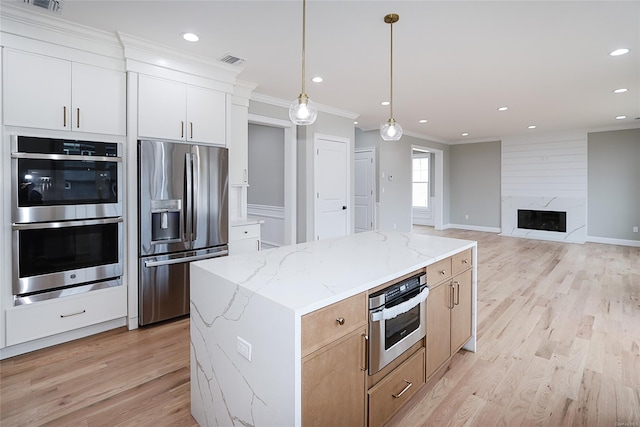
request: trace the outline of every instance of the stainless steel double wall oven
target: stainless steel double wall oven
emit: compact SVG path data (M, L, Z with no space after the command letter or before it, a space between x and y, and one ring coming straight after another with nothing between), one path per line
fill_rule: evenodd
M123 238L122 199L119 190L122 180L122 166L121 147L120 143L70 140L11 135L12 193L13 294L16 305L122 284L123 262Z

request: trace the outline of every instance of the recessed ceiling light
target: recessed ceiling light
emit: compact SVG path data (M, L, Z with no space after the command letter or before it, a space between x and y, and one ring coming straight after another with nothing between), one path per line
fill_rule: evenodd
M354 121L354 125L357 125L358 123L358 121Z
M609 54L612 56L618 56L626 54L630 51L629 50L628 48L622 48L614 50Z
M622 120L627 118L627 116L625 115L620 115L615 117L617 121L618 120Z
M507 106L504 106L500 107L496 110L500 111L504 111L508 110L508 107Z
M427 121L426 119L422 119L418 121L420 122L419 123L423 124L428 122Z
M464 137L469 136L469 133L468 132L465 132L460 135Z
M534 125L530 125L529 124L528 129L534 129L538 126Z
M386 106L390 104L390 102L388 101L382 101L381 104L382 106Z
M620 88L613 91L615 93L623 93L628 91L628 89L626 88Z
M313 77L312 80L313 82L318 83L323 82L323 78L319 76L315 76L317 77Z
M183 33L182 36L184 40L191 42L195 42L199 40L199 38L196 34L192 33Z

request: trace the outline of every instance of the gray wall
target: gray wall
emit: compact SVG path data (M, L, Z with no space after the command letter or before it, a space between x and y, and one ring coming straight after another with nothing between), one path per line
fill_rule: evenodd
M640 234L632 231L633 226L640 227L640 129L588 133L588 185L587 236L629 240L640 240Z
M316 122L312 125L297 127L297 212L296 218L297 222L297 242L304 242L313 239L313 200L312 196L313 184L313 138L315 133L341 137L350 139L351 143L348 152L353 153L355 137L353 119L323 112L319 112ZM251 100L249 106L249 113L257 115L285 120L289 120L288 113L288 108ZM351 199L348 203L353 207L353 196L355 181L352 173L351 180ZM351 230L353 233L353 209L351 209ZM353 154L351 156L351 170L353 170Z
M450 223L459 225L485 227L501 228L501 146L500 141L493 142L453 145L450 149ZM469 219L465 219L465 215L469 215Z
M378 229L385 230L409 231L413 228L411 222L412 200L411 194L412 182L411 170L412 166L412 146L443 150L443 173L444 177L443 190L443 224L447 224L449 220L449 146L435 142L407 135L403 135L400 141L394 142L386 142L381 140L378 130L365 131L357 130L356 135L356 148L376 147L376 179L378 207ZM393 179L389 181L389 174Z
M249 174L249 184L247 198L249 204L254 204L283 207L284 203L284 129L256 124L249 124L248 168Z

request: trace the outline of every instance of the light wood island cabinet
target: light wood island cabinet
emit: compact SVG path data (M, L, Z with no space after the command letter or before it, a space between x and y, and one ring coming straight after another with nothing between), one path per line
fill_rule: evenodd
M362 293L306 315L302 317L302 426L364 426L366 417L365 407L366 385L366 347L367 321L366 294Z
M427 268L427 282L430 288L430 293L427 299L427 323L426 344L427 352L426 373L427 379L470 339L472 334L472 249L467 249L448 258L433 264Z

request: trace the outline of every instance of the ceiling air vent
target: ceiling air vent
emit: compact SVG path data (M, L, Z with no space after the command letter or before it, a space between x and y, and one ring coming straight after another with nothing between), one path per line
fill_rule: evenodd
M43 9L58 13L62 13L61 12L64 0L16 0L19 2L32 5Z
M218 60L221 62L232 65L240 65L245 62L245 60L241 58L234 56L230 54L227 54L222 57Z

